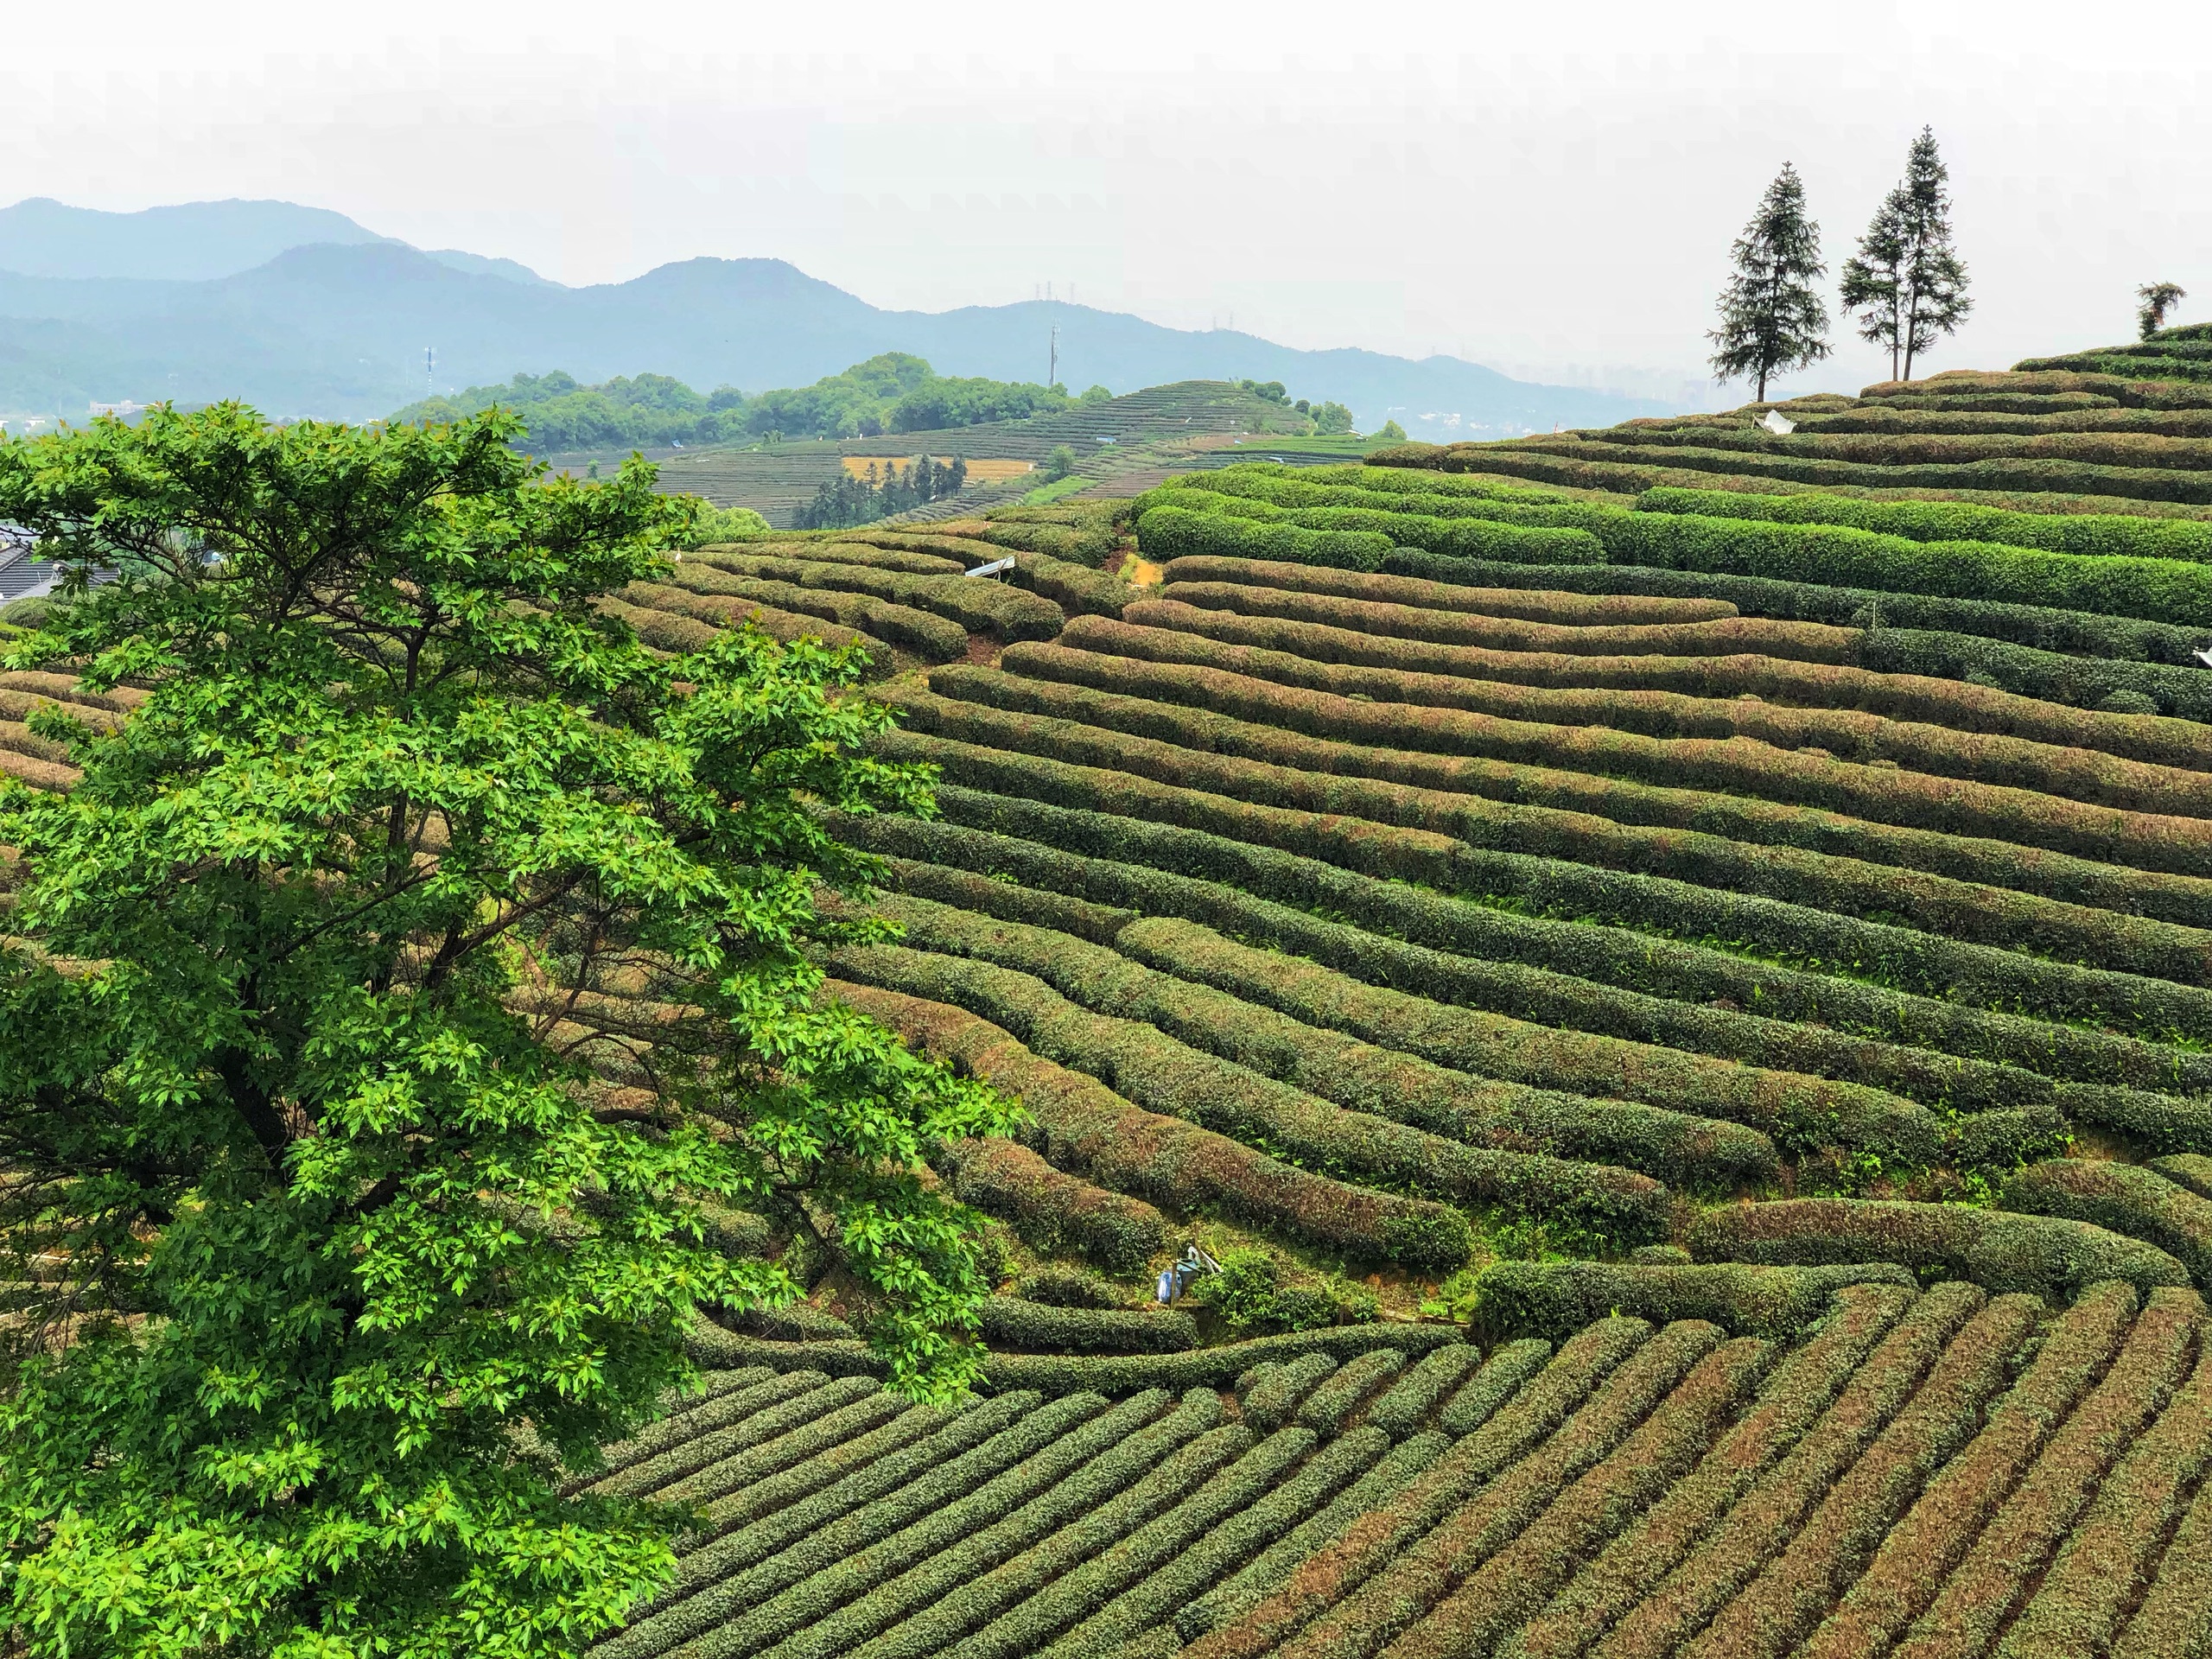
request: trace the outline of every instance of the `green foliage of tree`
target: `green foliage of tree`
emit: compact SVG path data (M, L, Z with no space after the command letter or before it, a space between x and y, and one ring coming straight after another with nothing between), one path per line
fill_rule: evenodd
M1719 299L1721 327L1707 334L1716 348L1711 362L1718 378L1753 378L1758 401L1764 402L1770 377L1808 365L1829 355L1827 308L1812 284L1827 270L1820 257L1818 226L1806 215L1803 187L1792 165L1786 163L1769 188L1756 213L1732 246L1733 272Z
M767 535L772 529L765 517L752 509L739 507L722 508L691 497L687 499L697 502L696 511L681 537L683 545L693 548L744 540Z
M1044 477L1049 482L1056 482L1073 474L1078 464L1078 457L1071 445L1056 445L1049 453L1042 468Z
M1858 312L1857 325L1862 339L1890 347L1893 378L1911 378L1914 359L1957 328L1972 309L1968 275L1953 245L1948 175L1930 128L1924 127L1909 151L1906 177L1886 196L1854 254L1842 269L1841 299L1846 310Z
M1348 407L1334 401L1325 401L1312 410L1316 434L1325 435L1349 434L1353 430L1353 416Z
M2140 303L2138 318L2140 339L2148 340L2164 327L2166 317L2177 302L2186 297L2186 291L2171 281L2143 285L2136 291Z
M1093 404L1110 401L1114 395L1104 385L1094 384L1084 390L1077 401L1084 404Z
M1374 435L1378 440L1387 442L1404 442L1407 439L1407 434L1402 425L1392 418L1387 421L1379 431Z
M658 659L593 607L594 596L658 573L688 515L637 461L602 485L540 480L503 412L435 428L271 427L227 404L0 446L0 510L68 563L68 598L9 663L77 662L93 687L134 682L151 695L113 732L45 719L84 769L72 793L0 791L0 836L22 855L0 971L0 1279L40 1281L0 1356L0 1643L28 1655L423 1659L575 1653L670 1573L671 1518L609 1499L560 1497L559 1483L689 1380L680 1341L701 1307L772 1305L796 1290L785 1267L716 1249L734 1205L841 1262L876 1304L870 1331L903 1389L943 1398L974 1376L971 1220L919 1182L925 1144L1007 1125L1009 1110L845 1008L817 1006L810 948L852 936L815 912L817 886L857 890L874 865L827 839L808 803L926 810L926 775L868 757L889 716L854 695L851 654L734 632L693 656ZM563 1020L585 1004L650 1048L654 1089L609 1093L583 1070L599 1045Z

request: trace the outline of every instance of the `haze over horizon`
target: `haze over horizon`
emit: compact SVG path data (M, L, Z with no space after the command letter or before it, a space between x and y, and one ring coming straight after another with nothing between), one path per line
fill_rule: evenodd
M1416 358L1443 352L1530 379L1642 391L1696 382L1731 241L1785 159L1803 174L1833 277L1925 121L1944 146L1978 309L1928 367L1985 366L2130 336L2136 283L2171 279L2197 293L2176 320L2212 315L2212 118L2190 84L2212 41L2202 10L2160 3L2132 10L2125 33L2093 31L2056 5L1891 5L1854 14L1847 27L1737 3L1700 9L1695 22L1605 0L1577 12L1572 34L1522 11L1412 5L1338 43L1341 15L1313 7L1195 13L1138 1L1088 18L973 5L925 30L910 10L865 3L840 9L829 48L817 15L664 5L650 35L609 33L606 12L564 3L460 12L403 0L366 16L241 3L213 30L188 15L124 0L93 64L82 60L82 19L29 12L0 79L16 127L0 162L0 201L41 195L112 212L222 197L276 198L333 209L413 245L513 259L568 285L618 282L692 256L779 257L881 307L937 311L1056 295L1185 329L1217 322L1301 348L1354 346ZM1857 388L1888 365L1839 323L1836 357L1782 389Z

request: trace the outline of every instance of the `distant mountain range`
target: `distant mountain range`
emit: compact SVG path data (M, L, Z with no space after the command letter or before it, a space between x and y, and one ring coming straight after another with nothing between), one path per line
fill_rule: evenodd
M90 404L244 398L270 416L373 419L433 391L561 369L587 382L645 372L671 374L702 389L728 384L748 391L805 385L885 350L916 353L945 374L1041 380L1052 327L1059 327L1060 378L1076 388L1098 382L1118 392L1186 378L1281 380L1293 396L1344 402L1364 430L1394 417L1417 437L1498 436L1669 412L1663 404L1590 390L1530 385L1452 357L1408 359L1354 348L1303 352L1233 331L1173 330L1130 315L1048 301L931 313L881 310L780 260L700 258L661 266L626 283L569 289L512 262L457 251L425 251L373 232L340 214L274 200L196 203L119 215L34 199L0 211L0 416L84 417Z

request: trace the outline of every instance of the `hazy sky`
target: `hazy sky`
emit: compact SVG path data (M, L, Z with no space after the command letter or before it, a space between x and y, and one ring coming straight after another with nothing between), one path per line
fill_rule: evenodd
M1932 123L1952 168L1960 245L1974 277L1978 310L1930 367L1980 366L2130 336L2134 287L2171 279L2193 290L2179 320L2212 316L2212 8L2202 4L1733 3L1154 4L690 3L379 4L24 4L11 8L0 73L0 203L35 194L113 210L226 195L280 197L334 208L415 244L512 257L570 284L613 281L695 254L778 256L880 305L935 309L1057 294L1186 327L1217 320L1297 346L1452 353L1523 372L1698 372L1729 243L1783 160L1801 169L1833 271L1897 174L1912 133ZM1857 386L1887 364L1852 341L1795 387Z

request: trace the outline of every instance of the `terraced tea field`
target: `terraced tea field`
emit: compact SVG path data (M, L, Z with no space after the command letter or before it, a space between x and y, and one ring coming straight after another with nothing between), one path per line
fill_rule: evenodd
M836 951L824 988L1025 1104L1023 1137L943 1147L937 1177L997 1224L983 1395L951 1414L890 1397L830 1267L806 1306L702 1332L708 1392L577 1481L693 1506L679 1580L601 1659L931 1656L2203 1656L2212 1637L2212 710L2211 505L2212 391L2179 331L2094 365L1958 376L1783 405L1787 435L1751 410L1486 446L1405 446L1357 465L1235 461L1173 478L1141 498L704 549L607 606L671 652L742 622L864 645L873 694L906 711L886 751L940 768L937 817L835 817L841 836L883 856L899 940ZM654 1010L610 984L546 1026L620 1085L651 1085ZM0 766L57 786L67 768L18 722L41 696L121 719L60 679L10 678ZM1194 1239L1232 1266L1191 1304L1154 1306L1153 1277ZM959 573L1012 552L1007 583Z

